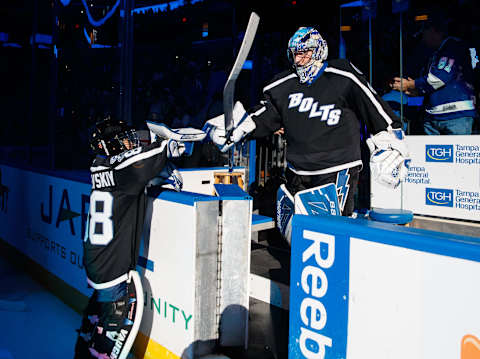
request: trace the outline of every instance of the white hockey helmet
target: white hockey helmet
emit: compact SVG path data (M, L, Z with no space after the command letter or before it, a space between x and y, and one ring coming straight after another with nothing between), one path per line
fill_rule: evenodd
M287 55L289 60L296 71L301 83L311 83L315 77L322 65L328 56L328 48L327 43L316 29L312 27L300 27L289 40L288 44ZM312 50L312 58L307 64L300 66L295 63L295 53L304 52L309 50Z

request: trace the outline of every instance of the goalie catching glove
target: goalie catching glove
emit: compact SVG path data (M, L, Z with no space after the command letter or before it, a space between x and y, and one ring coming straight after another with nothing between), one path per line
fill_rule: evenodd
M190 156L193 151L194 142L198 142L204 140L207 134L201 130L193 128L188 128L172 129L162 123L159 123L147 121L147 126L152 134L152 138L158 139L159 138L167 140L167 154L168 158L175 158L183 155Z
M245 110L241 102L236 101L233 111L233 118L234 126L229 139L226 138L225 123L224 115L223 114L207 121L202 129L219 148L221 152L226 152L235 144L239 142L247 135L253 131L256 127L255 123Z
M386 131L382 131L371 137L366 141L371 154L370 159L370 165L372 177L379 183L391 188L396 188L402 180L403 181L407 174L410 161L410 155L404 140L405 136L401 129L389 129Z

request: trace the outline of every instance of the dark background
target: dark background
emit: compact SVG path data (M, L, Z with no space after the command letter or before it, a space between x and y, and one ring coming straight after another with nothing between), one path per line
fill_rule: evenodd
M122 23L120 15L123 0L112 16L102 26L91 26L82 0L48 0L3 1L0 7L0 103L2 122L0 133L3 160L23 161L37 166L65 169L86 169L89 164L88 134L95 121L107 114L122 118L119 103L122 93L122 77L126 73L121 60ZM221 111L221 90L232 65L251 11L256 11L260 16L260 26L249 58L253 63L253 69L242 71L235 96L247 105L253 105L259 99L263 85L276 73L287 68L286 47L289 38L299 26L315 26L329 43L329 58L339 57L339 24L340 6L349 1L329 0L226 1L204 0L200 1L184 1L184 6L166 11L138 13L133 14L131 57L129 64L131 80L131 114L126 119L138 128L143 128L146 118L158 118L173 125L185 124L200 128L205 120ZM419 42L417 33L422 23L414 18L436 7L446 10L450 17L449 27L452 34L462 38L475 46L479 33L480 2L472 0L443 1L433 0L410 0L409 9L402 16L404 75L416 77L429 53ZM392 14L392 0L378 0L372 21L372 86L382 95L391 77L399 75L400 63L400 14ZM347 58L364 72L368 80L370 73L369 58L368 13L360 8L343 8L342 25L350 25L352 30L344 33ZM96 20L103 18L115 4L116 0L84 0L92 16ZM136 9L167 2L160 0L128 0ZM51 35L51 44L31 44L32 33ZM94 46L86 39L96 30ZM208 37L201 35L208 23Z

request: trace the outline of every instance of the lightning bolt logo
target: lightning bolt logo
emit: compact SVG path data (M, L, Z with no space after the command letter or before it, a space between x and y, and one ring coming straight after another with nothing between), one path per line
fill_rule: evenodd
M344 207L349 190L349 185L348 183L350 176L349 172L348 174L348 169L344 169L337 174L337 179L336 183L337 193L338 198L341 211L343 212Z
M331 183L319 186L312 189L305 190L298 192L295 196L295 204L298 200L299 213L311 215L329 214L330 215L341 215L338 200L337 189L335 183Z
M322 213L328 213L330 212L325 202L311 201L308 202L309 209L313 215L318 215Z
M281 205L280 203L281 209L280 218L280 222L283 233L288 223L288 221L292 214L292 207L285 203L287 199L286 200L286 196L284 196L280 199Z
M330 214L335 215L336 213L336 203L330 200L327 193L320 190L316 190L305 194L302 200L305 204L306 209L310 215Z

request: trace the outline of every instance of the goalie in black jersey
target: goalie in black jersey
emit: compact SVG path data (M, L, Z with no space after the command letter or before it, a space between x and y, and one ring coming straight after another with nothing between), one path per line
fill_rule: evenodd
M321 186L336 185L339 209L330 208L335 200L331 194L323 193L324 203L307 214L314 214L324 211L333 214L351 215L354 208L354 196L361 167L360 133L361 123L365 124L371 136L367 141L371 154L372 177L384 185L396 187L406 175L409 154L403 140L404 136L400 120L369 84L361 72L347 60L341 59L327 61L328 51L327 44L316 29L309 27L300 27L289 40L287 52L292 68L275 76L263 89L264 98L259 104L246 112L240 102L235 103L233 114L234 129L230 138L226 138L223 114L208 121L203 128L223 152L246 137L257 138L268 136L279 130L283 131L287 142L287 162L285 195L298 212L298 204L294 195L300 192ZM277 213L283 209L277 208ZM285 228L280 230L285 234Z
M172 139L157 140L146 146L140 146L137 132L122 122L116 122L109 118L97 124L91 139L91 147L97 155L90 169L92 182L88 223L84 241L84 263L86 270L88 284L95 289L85 311L75 349L75 358L126 358L131 348L139 328L143 311L143 291L139 274L135 271L146 207L146 185L155 177L162 178L177 190L181 190L181 177L168 160L180 156L187 150L186 144ZM164 127L166 133L169 129Z

